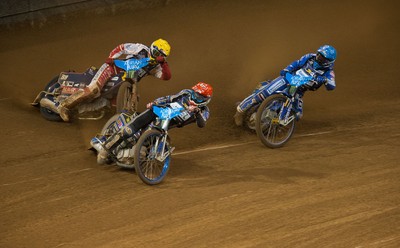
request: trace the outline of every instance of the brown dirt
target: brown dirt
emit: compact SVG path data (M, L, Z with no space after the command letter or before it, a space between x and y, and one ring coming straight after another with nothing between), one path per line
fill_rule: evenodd
M399 18L397 1L297 1L284 1L211 1L207 3L188 1L136 13L98 16L83 15L61 21L51 19L45 26L0 31L1 88L0 97L0 134L2 138L0 164L0 247L400 247L399 129L400 110L398 70ZM169 62L174 76L169 83L146 77L140 85L142 107L151 99L176 92L201 80L214 84L215 94L211 105L212 116L206 128L198 129L194 126L172 131L171 136L177 148L166 180L158 186L150 187L140 182L134 172L96 164L96 159L86 148L90 139L106 121L79 121L72 123L55 123L44 120L36 109L28 105L52 76L67 68L81 71L91 65L100 65L113 47L123 42L141 42L147 44L161 36L173 45ZM235 102L245 98L259 81L276 76L280 69L307 52L312 52L325 42L334 45L339 52L336 67L337 89L329 93L323 89L305 95L305 113L292 140L284 148L272 150L263 146L255 136L234 127L232 121Z

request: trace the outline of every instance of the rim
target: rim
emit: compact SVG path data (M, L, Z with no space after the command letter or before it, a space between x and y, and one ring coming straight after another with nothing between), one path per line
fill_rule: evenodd
M279 124L279 112L283 104L283 100L273 100L263 111L261 117L260 123L262 134L266 141L272 144L276 145L280 145L286 142L290 136L292 128L293 130L294 121L285 126Z
M161 152L160 149L156 152L155 145L158 135L150 135L146 140L140 148L140 162L139 166L140 172L144 177L150 181L157 181L164 177L168 169L170 160L170 156L166 157L164 161L157 160L157 155ZM168 148L164 151L168 152ZM162 144L159 144L159 148L160 146Z

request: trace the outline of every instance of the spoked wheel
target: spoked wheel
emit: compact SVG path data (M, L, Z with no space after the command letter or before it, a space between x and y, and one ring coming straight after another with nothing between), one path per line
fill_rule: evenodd
M295 120L293 120L286 125L279 124L279 113L287 99L285 96L279 95L272 95L263 101L259 108L257 112L256 121L256 130L257 134L261 141L264 145L270 148L278 148L283 146L290 138L294 132L295 128Z
M116 131L115 123L119 116L119 114L116 114L110 118L104 125L102 129L100 134L103 136L109 137L110 136Z
M120 113L123 110L127 110L131 112L136 112L137 110L138 99L137 92L137 87L135 83L130 83L132 82L124 81L119 88L117 96L116 111L116 113Z
M145 183L149 185L153 185L158 184L163 180L167 173L169 169L170 159L170 147L168 141L164 144L162 141L163 136L161 132L157 130L148 130L141 136L136 145L135 152L135 168L136 172L141 180Z

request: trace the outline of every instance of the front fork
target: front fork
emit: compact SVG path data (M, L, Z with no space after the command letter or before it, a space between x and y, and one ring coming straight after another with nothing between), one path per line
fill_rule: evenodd
M162 137L157 138L156 142L154 146L154 150L155 154L154 153L154 158L159 161L162 162L172 153L173 149L169 148L167 152L166 150L168 133L166 133L168 132L164 133Z
M292 86L289 88L289 92L290 96L288 96L279 113L279 124L283 125L284 126L288 125L289 123L295 119L295 117L294 115L290 115L293 106L294 100L294 94L296 91L296 87Z
M154 158L159 161L162 162L171 154L172 150L169 149L166 153L167 138L168 136L168 127L170 120L163 120L161 124L162 130L162 136L157 138L154 146L154 150L155 154Z

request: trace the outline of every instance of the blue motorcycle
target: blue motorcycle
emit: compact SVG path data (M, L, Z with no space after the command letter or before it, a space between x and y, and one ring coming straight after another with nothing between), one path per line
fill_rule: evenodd
M169 169L171 159L171 155L174 149L170 144L170 139L168 135L169 128L172 127L171 122L174 118L185 119L189 118L190 114L186 108L179 103L175 102L160 106L153 105L152 110L158 118L146 127L131 135L120 148L110 152L109 164L115 163L119 166L125 168L134 168L139 178L145 183L149 185L159 184L165 177ZM137 114L122 113L119 115L114 115L104 126L99 136L105 140L114 135L136 118Z
M287 86L286 90L282 91L277 91L265 99L258 108L255 120L256 133L264 145L270 148L277 148L281 147L288 142L294 132L296 124L296 117L297 109L295 105L295 99L299 89L304 85L313 80L312 74L311 76L307 71L299 70L293 75L289 73L286 74L285 79Z

